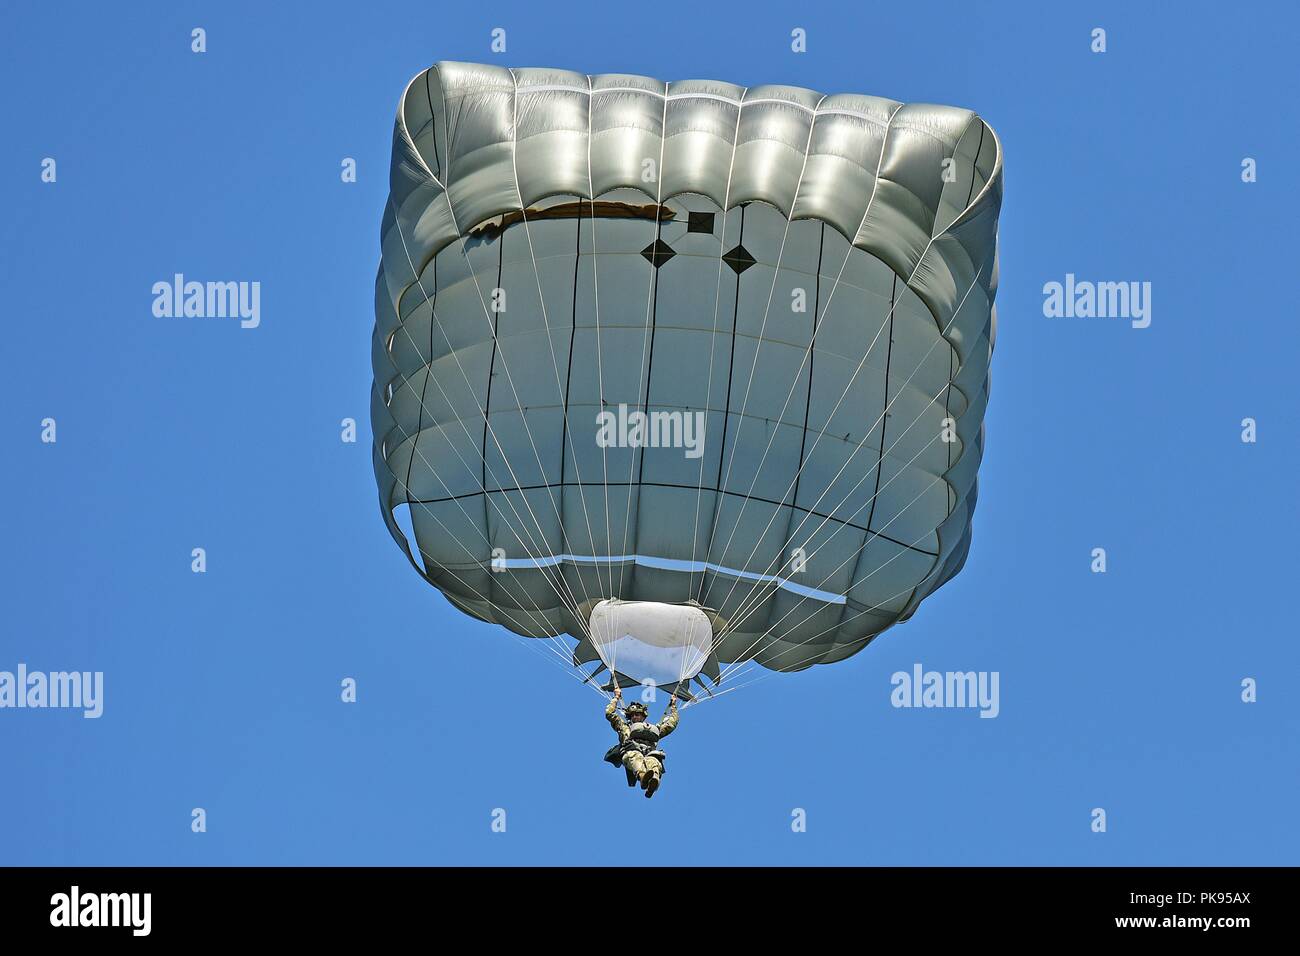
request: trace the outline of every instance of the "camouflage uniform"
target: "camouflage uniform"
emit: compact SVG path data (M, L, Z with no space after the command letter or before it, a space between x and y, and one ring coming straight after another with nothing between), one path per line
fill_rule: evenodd
M625 769L629 786L635 786L639 779L648 797L654 792L663 773L666 754L658 748L658 742L674 730L679 720L676 708L670 708L656 725L643 719L629 725L618 709L618 699L612 699L606 707L605 716L619 737L619 743L607 752L604 759Z

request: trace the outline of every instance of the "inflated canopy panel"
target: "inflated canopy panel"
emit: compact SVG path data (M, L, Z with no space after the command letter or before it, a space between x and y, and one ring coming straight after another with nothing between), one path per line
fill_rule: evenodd
M852 655L960 569L969 547L993 337L1001 151L992 129L968 110L777 86L746 89L723 83L442 63L414 78L399 103L377 289L372 413L375 468L385 521L420 573L465 612L528 636L574 635L576 661L595 660L589 612L602 601L699 603L714 617L709 665L751 659L777 670L794 670Z

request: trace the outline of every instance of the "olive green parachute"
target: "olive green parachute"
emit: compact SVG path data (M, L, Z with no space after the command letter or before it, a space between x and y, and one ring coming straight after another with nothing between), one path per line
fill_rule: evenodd
M595 662L628 679L648 681L655 654L668 647L677 685L746 660L783 672L841 660L860 650L960 570L969 549L995 323L996 242L1002 171L1001 148L991 128L969 110L780 86L740 87L725 83L441 63L413 78L399 103L377 286L372 409L374 464L384 520L416 569L461 611L529 637L572 636L572 664ZM614 661L612 648L625 638L636 644L622 661Z

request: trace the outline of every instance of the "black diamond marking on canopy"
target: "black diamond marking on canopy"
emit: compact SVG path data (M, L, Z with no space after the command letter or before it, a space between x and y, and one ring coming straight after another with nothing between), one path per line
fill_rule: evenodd
M701 233L712 234L714 230L714 213L708 212L688 212L688 233Z
M755 264L756 260L742 245L738 245L723 255L723 260L739 275Z
M658 239L641 251L641 255L647 259L656 269L660 267L672 258L676 253L663 239Z

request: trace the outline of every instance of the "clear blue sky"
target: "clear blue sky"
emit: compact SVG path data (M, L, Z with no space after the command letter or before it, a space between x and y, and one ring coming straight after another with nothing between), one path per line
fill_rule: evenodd
M105 671L105 716L91 721L67 711L0 710L0 863L125 864L452 863L1295 864L1300 660L1295 631L1296 415L1294 10L1275 4L846 4L835 14L808 5L446 4L10 4L0 18L0 210L5 342L0 408L4 455L1 668ZM395 104L408 78L438 59L802 86L974 107L1000 133L1006 156L997 343L973 549L965 569L904 624L846 663L771 678L684 715L660 795L646 802L599 758L611 741L598 697L503 631L464 618L413 573L382 527L367 432L373 290ZM174 274L262 282L262 326L153 318L151 285ZM1000 671L1001 715L892 709L889 676L918 662L931 669ZM1113 320L1044 318L1042 284L1065 276L1153 283L1151 328ZM340 419L364 422L357 445L338 441ZM360 702L340 704L339 680L357 678ZM507 28L508 54L489 53L489 30ZM1108 53L1088 52L1092 27L1108 29ZM359 183L340 183L341 158L357 159ZM1107 548L1109 572L1089 573L1092 548ZM207 29L209 53L190 53L192 27ZM208 573L190 573L191 548L207 548ZM809 52L790 53L791 28L808 30ZM58 419L58 444L39 442L44 417ZM207 809L208 833L190 833L191 808ZM1240 702L1242 678L1258 679L1258 703ZM1090 832L1091 808L1107 809L1108 833ZM1243 185L1239 164L1256 157L1260 181ZM1259 420L1258 443L1239 440L1245 416ZM39 181L45 156L57 159L57 184ZM808 832L791 833L791 809L807 810ZM496 807L507 810L507 833L489 830Z

